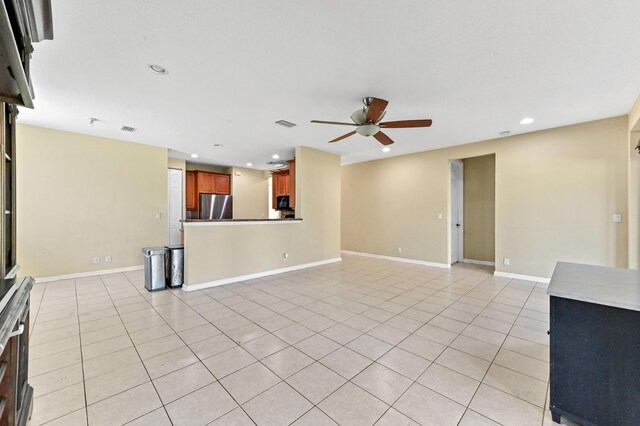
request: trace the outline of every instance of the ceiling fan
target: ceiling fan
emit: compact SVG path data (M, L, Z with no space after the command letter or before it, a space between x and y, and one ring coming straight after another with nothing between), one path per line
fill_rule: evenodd
M363 99L364 107L354 112L351 116L353 123L312 120L311 123L332 124L337 125L356 126L355 130L328 142L331 143L336 142L351 136L357 133L364 136L372 136L384 145L389 145L395 142L380 130L383 128L401 128L430 127L432 123L432 119L408 120L381 122L385 115L388 101L373 97L366 97Z

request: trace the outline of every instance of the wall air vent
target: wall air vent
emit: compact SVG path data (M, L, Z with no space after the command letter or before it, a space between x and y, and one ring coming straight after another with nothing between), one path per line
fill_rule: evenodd
M120 130L127 132L134 132L138 129L130 126L123 125Z
M285 127L291 128L296 126L296 124L291 122L289 122L285 120L279 120L274 123L281 125Z

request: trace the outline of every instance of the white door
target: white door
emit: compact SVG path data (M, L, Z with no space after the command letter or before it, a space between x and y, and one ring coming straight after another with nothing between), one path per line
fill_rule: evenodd
M183 217L183 210L182 205L183 193L182 170L176 169L168 169L168 186L169 190L168 194L169 238L169 244L172 245L181 244L181 221Z
M451 160L451 215L450 219L451 227L451 264L458 262L462 262L464 257L464 238L463 227L464 211L463 207L464 193L463 183L464 181L464 165L462 161L458 160Z

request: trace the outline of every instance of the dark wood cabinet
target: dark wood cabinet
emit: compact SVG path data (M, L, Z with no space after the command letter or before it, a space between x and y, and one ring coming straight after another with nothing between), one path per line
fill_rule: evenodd
M196 200L197 196L196 195L195 176L195 172L190 171L186 171L185 176L186 174L185 183L185 190L186 194L185 199L185 206L187 210L196 210Z

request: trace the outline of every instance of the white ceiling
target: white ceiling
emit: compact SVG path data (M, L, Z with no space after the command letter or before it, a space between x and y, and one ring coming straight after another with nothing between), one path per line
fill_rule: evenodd
M515 134L625 114L640 92L640 1L531 0L441 1L250 0L240 1L173 0L53 0L54 40L37 44L32 65L32 76L36 93L36 110L21 109L21 123L166 147L176 156L201 155L197 162L241 166L248 162L265 169L274 152L291 159L295 145L304 145L339 154L345 164L494 138L505 129ZM435 124L430 129L390 129L385 132L396 142L385 155L376 139L356 135L335 144L326 143L351 128L308 123L313 119L347 121L365 95L389 99L386 120L432 118ZM170 71L166 76L154 75L147 65L160 64ZM299 124L291 130L273 123L280 118ZM118 130L123 124L139 128L132 135ZM527 127L518 123L526 115L537 120ZM89 127L89 116L103 120Z

